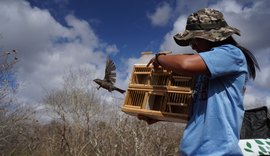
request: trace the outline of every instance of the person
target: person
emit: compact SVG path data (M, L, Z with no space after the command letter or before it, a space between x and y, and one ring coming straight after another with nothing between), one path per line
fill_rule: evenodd
M196 82L193 91L193 97L192 107L190 111L190 118L184 131L180 146L180 154L184 156L187 155L211 155L215 156L228 155L243 155L238 144L243 117L244 112L243 101L246 83L249 78L255 79L256 75L256 69L260 69L256 59L252 53L235 41L235 39L231 36L235 34L240 36L240 31L236 28L229 26L225 20L223 14L217 10L209 8L205 8L195 12L188 16L186 25L186 29L183 33L179 33L174 36L175 42L180 46L190 46L197 52L192 55L176 54L172 55L158 54L150 60L147 66L153 65L154 69L159 66L180 74L196 75ZM156 123L154 119L147 118L142 116L138 116L139 119L146 120L149 124Z

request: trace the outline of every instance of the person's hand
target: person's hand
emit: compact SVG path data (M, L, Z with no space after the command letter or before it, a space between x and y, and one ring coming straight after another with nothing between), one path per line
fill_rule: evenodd
M149 117L142 115L138 114L140 115L137 115L137 116L139 120L143 120L147 122L148 126L149 125L153 124L159 121L161 120L159 120L153 119Z
M156 69L160 66L158 62L157 61L157 57L156 56L154 57L150 60L146 66L147 68L152 64L154 69Z
M161 66L158 60L158 57L161 55L166 55L172 53L170 51L166 52L160 52L154 55L156 56L154 57L150 60L146 66L147 67L148 67L152 64L154 68L155 69L156 69L160 66Z

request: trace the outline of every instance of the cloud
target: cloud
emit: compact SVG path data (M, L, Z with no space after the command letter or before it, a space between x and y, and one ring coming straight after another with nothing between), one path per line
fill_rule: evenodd
M163 2L160 6L159 5L156 9L154 13L148 13L147 16L150 20L152 24L152 25L157 26L163 26L167 25L168 21L169 22L172 12L172 8L169 4L164 2L164 4Z
M113 45L108 45L106 48L106 53L109 54L115 54L119 52L119 51L116 45L115 44Z
M192 49L188 47L181 47L176 44L173 38L174 35L176 34L184 31L186 23L186 16L184 15L178 18L173 25L173 29L164 36L164 41L160 46L160 50L163 51L169 50L173 52L174 53L183 53L192 52Z
M1 50L5 50L16 49L18 52L19 61L16 65L17 69L17 74L18 81L22 83L19 94L25 101L37 102L43 97L44 91L61 87L63 84L63 77L66 71L70 68L80 68L87 69L93 72L89 73L89 77L93 77L104 76L104 65L106 61L106 56L111 53L116 53L118 50L116 45L111 45L101 42L89 24L85 20L79 19L73 15L69 15L65 18L67 26L63 26L52 17L48 10L43 10L36 7L31 7L29 3L25 1L11 1L5 0L0 2L0 20L1 24L0 31L2 38L0 41Z
M252 106L258 102L258 99L268 99L260 102L266 105L270 108L269 98L270 92L270 84L268 81L270 78L270 71L268 68L270 65L270 58L269 54L270 46L268 42L268 37L270 36L270 32L268 30L270 26L270 22L267 20L270 14L270 11L267 9L270 5L270 1L265 0L248 2L244 1L228 0L223 0L216 3L207 3L211 5L204 4L196 5L195 8L198 8L199 5L201 8L205 7L214 8L219 10L223 13L228 24L241 30L241 37L234 36L239 43L252 51L260 64L261 70L257 72L256 80L249 83L248 92L245 98L245 103L246 107ZM162 50L171 50L176 53L180 53L191 52L191 48L187 47L180 47L174 42L173 37L176 33L183 32L185 28L186 23L186 19L189 14L193 12L189 9L185 9L191 12L181 12L182 14L178 17L174 23L172 30L167 33L164 37L164 41L159 48ZM178 3L176 9L183 8L189 4L182 1L177 1Z
M244 103L245 110L246 109L251 109L264 106L267 106L270 111L270 97L269 90L265 92L263 91L259 88L255 88L251 86L247 86L247 90L245 94Z

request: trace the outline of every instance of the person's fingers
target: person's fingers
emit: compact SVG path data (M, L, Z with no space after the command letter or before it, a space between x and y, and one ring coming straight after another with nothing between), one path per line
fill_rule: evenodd
M146 66L147 68L152 64L153 64L155 58L152 58L148 63Z
M152 63L152 64L154 68L154 70L157 70L159 68L159 64L158 64L155 62Z

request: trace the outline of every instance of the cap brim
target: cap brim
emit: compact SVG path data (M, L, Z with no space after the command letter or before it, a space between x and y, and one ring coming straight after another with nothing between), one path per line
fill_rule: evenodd
M185 40L177 38L176 34L174 37L173 37L176 43L180 46L189 46L190 40L191 39Z
M205 39L212 42L220 41L224 40L230 36L234 34L236 34L240 36L240 32L238 29L228 26L226 27L224 27L218 30L216 30L212 29L207 31L205 30L194 30L196 31L185 30L182 34L180 33L177 34L173 37L176 43L180 46L189 46L189 44L192 38L200 38Z
M190 31L186 30L181 34L179 33L175 35L173 36L175 37L173 37L176 43L180 46L189 46L189 44L191 40L193 37L193 35Z

